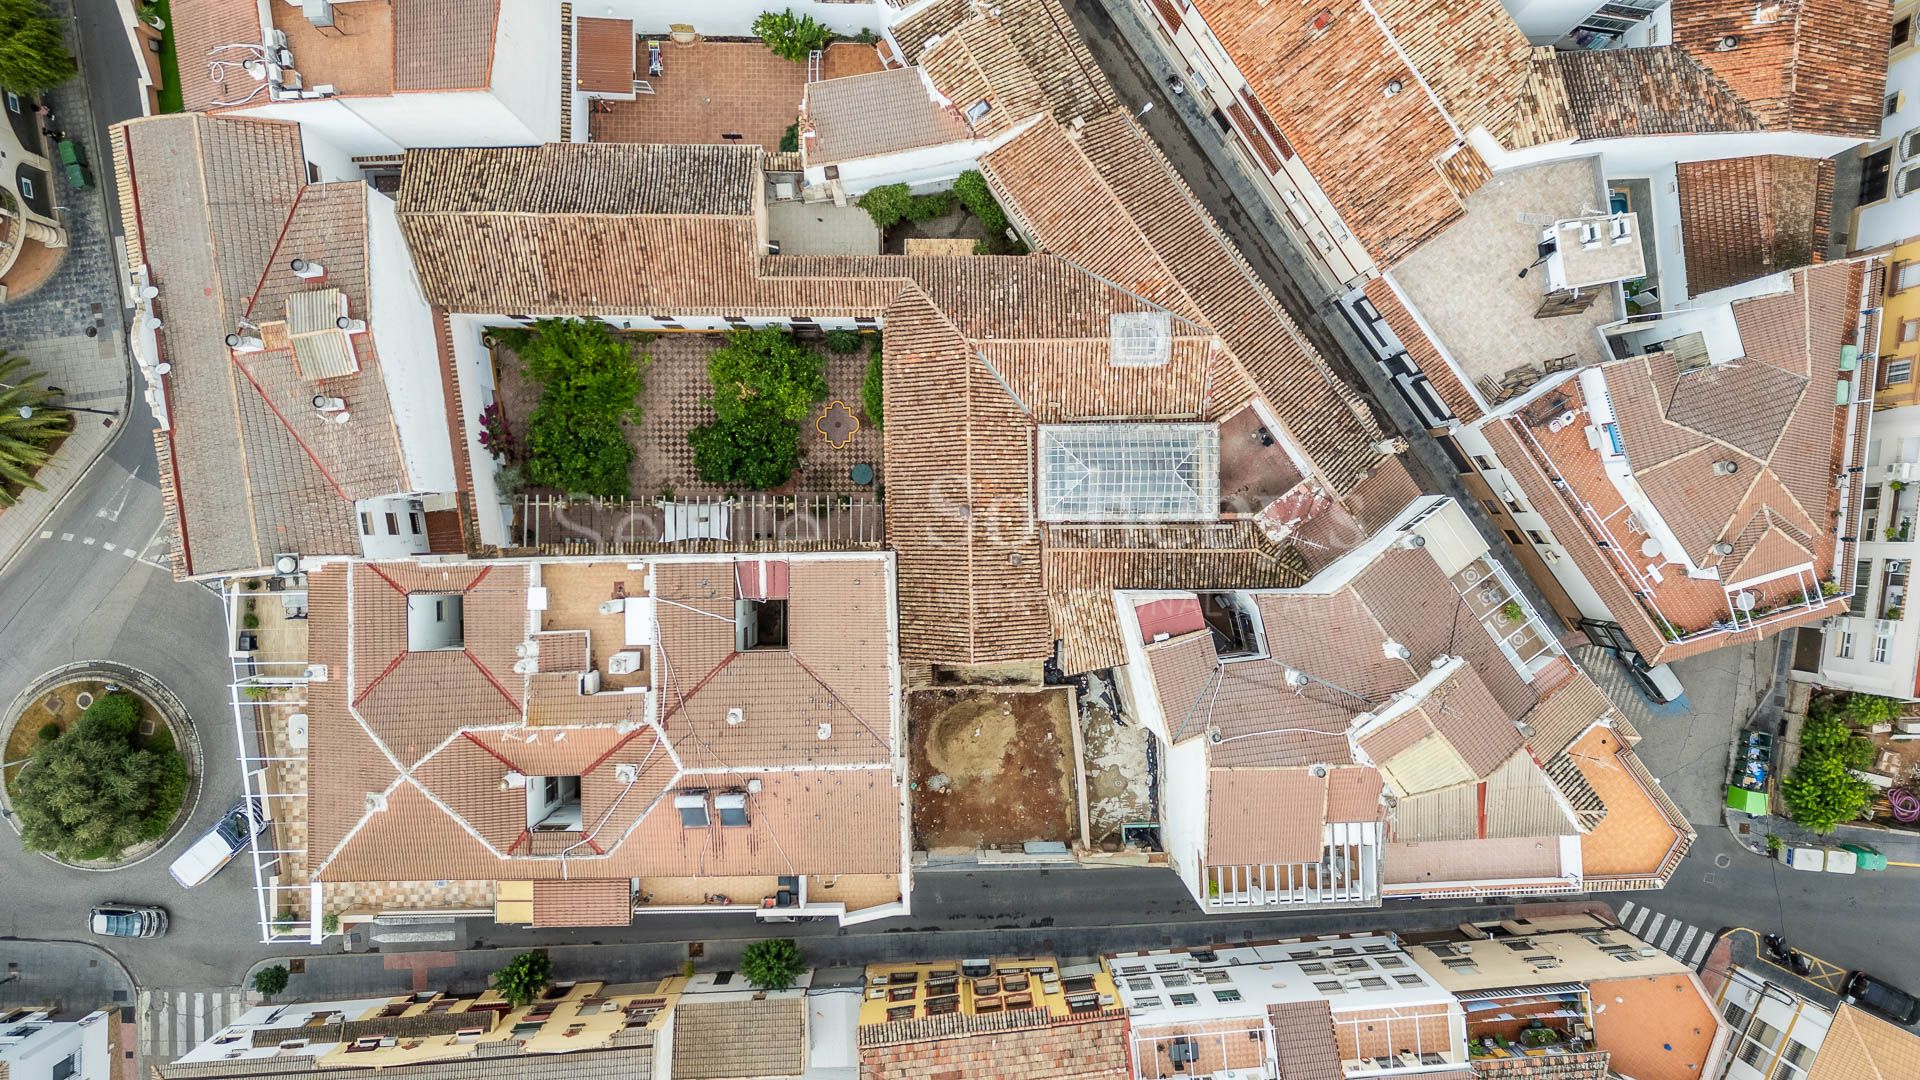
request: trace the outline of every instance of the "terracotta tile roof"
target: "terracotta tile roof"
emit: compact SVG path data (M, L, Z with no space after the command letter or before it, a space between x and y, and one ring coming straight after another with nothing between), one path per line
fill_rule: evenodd
M898 874L901 855L901 792L893 776L894 734L885 564L881 559L798 559L788 566L788 648L733 654L733 562L665 563L654 567L661 665L706 663L699 685L681 688L674 673L657 690L676 751L645 718L645 695L611 692L583 698L576 673L514 673L515 650L528 632L528 569L522 564L360 564L315 572L310 591L310 656L331 674L310 690L310 760L327 764L309 790L309 861L316 879L343 881L604 879L792 874ZM579 776L582 829L529 832L527 794L518 777ZM462 596L464 648L409 650L407 603L451 593ZM684 827L668 796L687 788L752 790L747 826ZM731 692L718 672L753 670L752 701ZM728 701L747 704L747 723L727 724ZM522 725L520 701L548 725ZM832 723L832 738L817 737L821 722ZM795 767L830 762L833 772Z
M1385 786L1378 772L1369 768L1353 766L1335 766L1329 770L1326 814L1326 821L1340 823L1380 821L1388 812L1380 799Z
M1827 246L1834 166L1832 161L1771 155L1678 164L1677 168L1687 291L1693 296L1820 260Z
M490 83L500 0L393 0L394 90L403 91L486 89Z
M1212 768L1208 774L1207 834L1202 858L1206 866L1262 865L1318 862L1322 850L1328 782L1303 768Z
M561 881L535 881L532 886L532 925L536 928L586 926L626 926L633 918L632 885L629 878L602 880L581 879Z
M1072 675L1125 663L1125 651L1112 596L1117 589L1200 589L1231 583L1240 588L1286 588L1301 584L1306 577L1293 550L1277 546L1251 521L1202 525L1142 527L1108 526L1049 526L1045 532L1044 563L1052 631L1060 644L1058 659L1063 672Z
M1778 13L1773 22L1759 23L1753 7L1716 0L1673 0L1670 16L1674 46L1688 52L1740 96L1768 127L1872 139L1878 136L1884 104L1886 68L1878 62L1862 62L1863 57L1879 57L1891 39L1891 5L1840 0L1788 0L1761 8ZM1728 38L1734 39L1732 48L1721 47Z
M1274 1044L1278 1053L1279 1080L1340 1080L1344 1077L1339 1048L1335 1039L1330 1006L1323 1000L1278 1003L1268 1006L1267 1014L1274 1033Z
M1215 684L1215 675L1219 662L1210 631L1200 630L1163 641L1146 643L1144 650L1161 712L1167 719L1170 729L1183 730L1187 720L1201 704L1204 696Z
M1348 0L1331 5L1270 5L1251 0L1202 0L1194 5L1308 171L1318 179L1342 220L1385 267L1461 216L1459 199L1437 167L1470 130L1482 128L1509 150L1552 134L1552 97L1534 86L1534 51L1497 0L1474 0L1466 5L1435 0L1394 0L1370 5ZM1405 87L1398 95L1383 92L1394 79ZM1397 152L1382 157L1381 146L1393 146Z
M1500 1059L1474 1059L1473 1074L1505 1080L1607 1080L1612 1075L1609 1068L1609 1055L1604 1051L1588 1051L1575 1054L1562 1054L1541 1058L1523 1057Z
M325 286L340 290L355 318L370 318L366 210L364 184L302 185L305 170L297 126L278 122L183 115L133 121L122 129L133 198L129 213L141 236L168 327L159 332L162 355L173 367L165 383L172 426L164 435L163 489L169 490L177 567L189 575L252 570L281 550L313 555L358 553L360 536L350 508L354 499L411 491L372 335L356 335L359 374L312 381L298 377L279 322L288 296L314 287L285 268L292 257L308 258L329 268ZM221 341L247 313L265 325L268 351L237 355ZM315 412L309 400L321 392L344 399L354 420L343 426Z
M1893 1080L1899 1077L1920 1075L1920 1037L1849 1005L1841 1005L1806 1076L1808 1080Z
M802 104L802 141L806 164L813 166L833 164L969 140L973 132L955 109L935 103L919 69L907 67L807 83Z
M684 998L674 1007L671 1075L679 1080L736 1080L740 1078L797 1076L806 1070L807 1020L805 999L799 996L754 1000L707 1002Z
M221 67L217 80L211 60L242 58L240 50L220 50L221 46L240 44L258 45L263 41L260 8L257 0L200 0L181 5L181 11L171 13L169 31L174 37L183 107L188 112L202 111L223 100L237 100L256 90L259 85L236 68Z
M942 1017L943 1034L881 1042L870 1041L872 1028L861 1030L860 1069L861 1080L931 1080L943 1077L993 1077L1005 1080L1129 1080L1133 1076L1125 1015L1049 1018L1043 1011L1035 1010L1036 1024L1008 1027L996 1017Z
M1477 783L1464 784L1436 792L1399 798L1392 815L1391 840L1403 842L1513 838L1574 835L1580 830L1563 805L1553 783L1527 752L1518 749L1498 768Z
M974 135L989 139L1011 130L1035 114L1051 111L1047 95L1019 49L1004 20L982 12L962 22L919 55L918 63L929 81L962 114L985 103L985 114L970 122Z
M1594 1048L1609 1052L1614 1073L1642 1080L1686 1080L1702 1075L1722 1022L1694 976L1690 973L1596 980L1588 984L1594 1007Z
M1417 550L1395 548L1387 551L1353 579L1352 588L1392 639L1411 650L1411 665L1424 672L1437 657L1456 654L1465 660L1508 717L1517 720L1536 704L1537 695L1511 664L1490 635L1473 625L1477 622L1432 558Z
M612 216L640 215L737 217L753 214L761 151L751 146L552 143L533 147L497 147L408 150L403 167L397 208L404 220L424 215L501 213Z
M985 11L966 0L941 0L918 9L891 29L906 62L924 64L930 76L962 110L979 97L968 97L976 88L987 87L1004 112L1019 113L1031 100L1036 86L1055 119L1066 124L1115 106L1119 102L1078 33L1055 0L1031 0L995 5ZM958 42L926 51L936 38L956 38Z
M1726 84L1684 51L1667 45L1641 48L1567 51L1555 54L1555 62L1564 80L1573 126L1582 139L1760 130L1762 121Z
M589 93L632 94L636 67L637 40L632 19L579 17L575 22L576 46L575 87Z
M1543 697L1535 708L1525 715L1525 720L1534 731L1527 742L1541 761L1550 760L1561 753L1576 739L1596 723L1617 715L1612 702L1593 680L1578 672L1575 677L1568 680Z
M1369 1009L1343 1009L1333 1014L1336 1045L1342 1060L1394 1055L1409 1044L1422 1047L1442 1047L1451 1045L1451 1029L1454 1006L1450 1001Z

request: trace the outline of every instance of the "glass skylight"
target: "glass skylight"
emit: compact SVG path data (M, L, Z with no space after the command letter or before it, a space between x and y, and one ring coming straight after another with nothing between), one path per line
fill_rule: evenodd
M1039 449L1039 512L1042 520L1131 522L1216 519L1219 512L1219 438L1217 426L1198 422L1041 425Z

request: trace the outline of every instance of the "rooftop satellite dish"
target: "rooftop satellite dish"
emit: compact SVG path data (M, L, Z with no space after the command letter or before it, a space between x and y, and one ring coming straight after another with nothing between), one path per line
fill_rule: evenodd
M1751 612L1757 605L1757 595L1750 591L1742 591L1735 596L1735 606L1745 612Z

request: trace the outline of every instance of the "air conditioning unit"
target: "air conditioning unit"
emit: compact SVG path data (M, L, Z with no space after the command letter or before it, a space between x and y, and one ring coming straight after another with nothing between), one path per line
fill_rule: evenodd
M328 670L325 664L310 664L304 669L303 676L308 682L326 682L328 678Z
M1908 481L1915 478L1916 472L1920 470L1913 462L1898 462L1887 466L1886 472L1888 480Z

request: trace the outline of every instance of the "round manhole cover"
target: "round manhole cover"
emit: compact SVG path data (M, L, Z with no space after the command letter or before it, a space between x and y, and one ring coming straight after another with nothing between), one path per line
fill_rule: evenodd
M76 697L76 707L83 712L92 706L94 700L93 695L89 692L82 691Z

